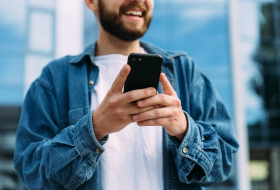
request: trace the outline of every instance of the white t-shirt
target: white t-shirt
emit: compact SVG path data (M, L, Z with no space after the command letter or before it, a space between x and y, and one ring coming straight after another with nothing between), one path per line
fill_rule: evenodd
M162 153L163 149L162 140L162 126L151 126L141 127L136 124L138 123L131 123L122 130L118 132L110 134L108 142L104 145L105 151L102 155L100 161L101 190L145 190L149 189L156 190L163 190L163 162ZM110 54L112 55L99 56L94 58L95 63L99 68L99 77L96 85L92 93L92 97L91 110L94 110L102 101L122 67L127 63L127 56L116 54ZM146 53L143 48L141 53Z

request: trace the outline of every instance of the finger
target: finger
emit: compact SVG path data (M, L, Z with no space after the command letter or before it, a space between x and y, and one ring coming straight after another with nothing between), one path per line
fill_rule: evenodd
M133 119L135 122L148 120L162 118L170 117L174 115L175 113L175 109L169 108L170 107L167 107L163 108L155 109L138 114L134 115L133 118Z
M166 118L160 118L148 120L142 121L137 122L137 125L142 126L171 126L172 118L170 117Z
M170 117L166 118L160 118L148 120L142 121L137 122L137 125L140 126L160 126L164 127L167 133L172 136L176 136L179 135L181 139L184 138L185 135L188 128L186 125L187 124L183 124L184 127L178 127L179 122L173 117Z
M165 74L163 73L161 73L160 76L159 80L160 80L164 94L171 95L169 96L177 95L172 86L168 80Z
M158 107L158 105L154 106L151 106L140 108L136 105L135 104L131 104L131 107L127 109L129 109L128 115L129 114L133 115L138 114L149 111L155 109L159 108Z
M128 75L129 75L131 69L129 65L127 64L125 65L124 65L116 78L113 83L110 90L113 92L118 92L122 91L123 86L126 80Z
M124 93L120 99L120 101L127 103L130 102L137 101L137 100L146 98L156 95L156 89L151 87L149 88L134 90Z
M157 94L157 95L144 99L139 100L136 102L139 107L144 107L154 105L171 106L175 103L172 102L174 101L174 97L164 94Z

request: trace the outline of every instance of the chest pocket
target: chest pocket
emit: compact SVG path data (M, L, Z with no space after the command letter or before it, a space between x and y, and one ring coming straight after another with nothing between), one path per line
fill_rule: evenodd
M78 121L83 117L89 113L89 107L84 107L86 108L79 108L72 110L71 110L68 112L69 124L72 125L76 124L77 122Z

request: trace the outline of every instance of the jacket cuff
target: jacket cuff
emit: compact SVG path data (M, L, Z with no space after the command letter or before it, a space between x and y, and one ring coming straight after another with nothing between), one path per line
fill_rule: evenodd
M80 120L75 128L75 133L74 140L76 147L76 148L79 153L81 157L87 157L89 162L93 165L97 164L102 154L105 150L103 146L108 140L108 135L104 137L101 141L98 141L95 136L93 128L92 116L92 112L89 113L89 114L85 116L81 119Z
M184 138L181 143L176 137L169 136L174 148L176 152L175 162L179 163L178 164L179 177L181 181L183 181L187 183L191 183L193 181L201 181L203 177L207 176L210 172L213 166L213 165L210 159L204 152L202 148L202 143L200 131L194 120L189 116L187 112L184 112L186 116L188 124L188 128L186 134ZM203 169L197 170L197 167L201 167ZM201 173L196 173L196 171Z

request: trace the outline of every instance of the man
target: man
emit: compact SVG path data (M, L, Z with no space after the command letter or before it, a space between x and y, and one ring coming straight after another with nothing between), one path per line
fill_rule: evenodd
M53 61L44 68L40 77L31 85L24 102L17 135L14 164L20 178L26 188L31 189L161 189L199 189L227 179L232 166L233 153L237 151L238 145L230 118L221 100L207 78L198 70L193 62L184 52L174 53L168 53L148 43L139 42L139 38L144 35L152 19L153 0L85 0L87 7L94 11L99 23L99 37L97 42L89 47L81 54L77 56L69 56ZM131 53L150 53L163 55L163 72L160 76L159 94L152 88L148 88L122 93L122 88L131 68L126 64L127 56ZM137 100L136 104L129 103Z

